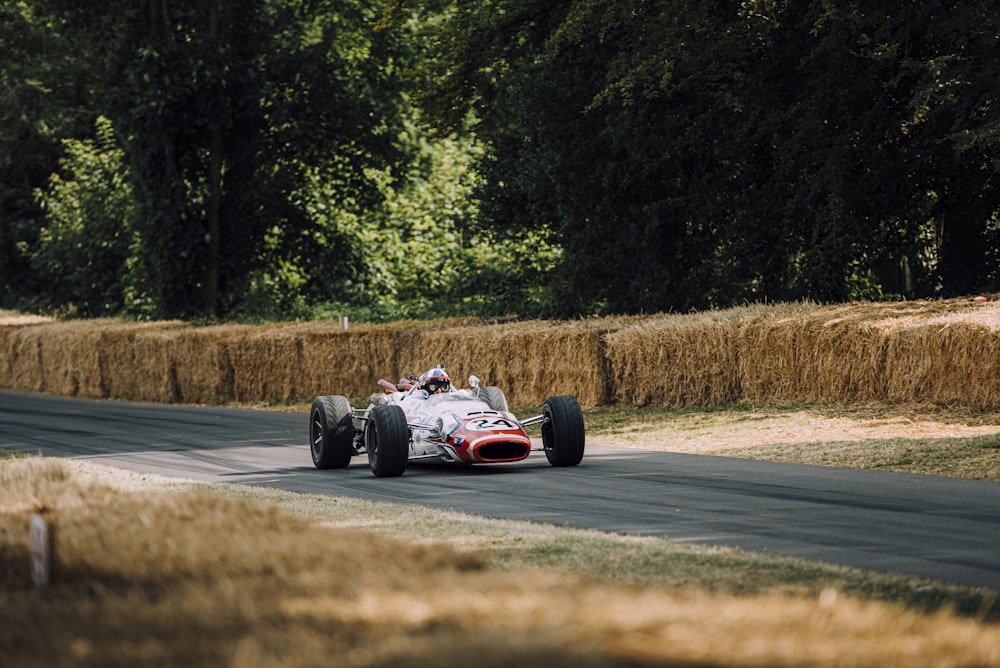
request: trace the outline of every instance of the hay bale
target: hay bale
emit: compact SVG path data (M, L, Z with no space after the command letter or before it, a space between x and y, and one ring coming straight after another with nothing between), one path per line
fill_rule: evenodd
M134 348L132 367L123 372L132 375L131 384L134 393L131 400L143 402L166 403L180 403L181 397L172 347L178 332L168 329L153 329L136 332L132 340ZM118 387L129 387L127 378L118 381Z
M23 329L29 326L52 322L51 318L23 314L13 311L0 309L0 388L13 389L21 389L15 380L15 360L19 360L26 338L22 333ZM18 371L18 375L23 375L26 369L37 369L36 373L32 376L37 385L41 383L37 362L39 351L35 350L30 354L34 360L28 360L26 368ZM31 350L34 344L28 344L28 349Z
M17 328L6 337L5 350L6 362L4 366L7 379L6 387L11 390L30 392L40 392L44 390L44 371L41 340L45 325Z
M230 341L235 337L245 336L254 329L246 325L217 325L190 329L174 330L170 342L172 361L176 376L178 398L181 403L216 405L234 401L234 370L230 355Z
M314 396L334 394L355 398L364 397L378 390L377 379L382 378L394 380L399 368L396 358L396 339L398 332L392 326L370 325L353 328L346 332L338 325L323 323L300 330L302 368L295 386L294 395L300 398L310 398Z
M303 367L302 354L302 340L295 325L269 325L230 332L227 338L229 357L233 375L233 401L243 401L290 400L296 397L295 393Z
M40 351L38 347L36 338L25 335L23 326L0 326L0 388L23 391L39 391L41 383L40 367ZM36 387L26 387L22 385L26 378L35 382ZM28 370L34 370L33 374L28 374Z
M152 347L137 344L137 338L152 333L163 333L167 330L185 327L185 323L180 321L132 322L120 321L103 328L100 334L99 345L101 380L104 398L120 400L166 401L166 397L173 397L173 390L167 391L160 378L166 373L156 360L145 359ZM161 342L166 340L165 336L156 340Z
M796 312L786 313L775 319L760 319L742 325L739 341L739 372L743 401L867 401L882 398L885 390L884 366L887 324L869 320L870 312L862 305L852 304L833 307L806 306Z
M53 321L27 327L0 327L2 334L3 363L0 367L0 386L21 391L43 392L92 398L136 399L133 337L135 332L167 326L180 326L180 322L164 323L135 323L106 319L89 321ZM122 378L128 378L130 382L123 384Z
M67 396L77 396L91 398L103 398L104 393L100 363L100 337L102 328L109 326L113 321L107 319L61 322L44 325L39 329L39 343L41 355L42 391Z
M725 314L707 313L688 315L664 315L652 318L609 334L606 338L606 352L614 388L611 400L620 403L677 407L719 405L733 402L739 395L739 377L737 373L737 342L739 327L736 321Z
M887 385L886 400L893 402L912 402L945 405L957 404L985 410L996 409L1000 402L1000 306L990 304L976 309L957 308L951 313L940 315L921 322L910 322L895 329L889 338L887 349Z
M573 394L583 406L601 405L608 402L608 387L603 352L603 337L608 330L598 321L562 323L544 321L529 321L491 326L473 326L420 332L410 337L400 346L399 359L403 373L419 374L441 363L445 364L449 374L457 385L465 388L469 375L479 375L482 385L495 385L503 389L511 405L540 405L547 397L562 394Z

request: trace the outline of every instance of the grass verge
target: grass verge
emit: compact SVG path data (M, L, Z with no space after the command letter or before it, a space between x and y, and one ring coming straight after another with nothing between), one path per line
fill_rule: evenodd
M837 591L856 598L894 603L923 613L945 609L984 621L1000 621L1000 592L945 584L908 576L874 572L794 558L779 557L732 548L681 543L654 537L639 537L510 520L489 519L454 511L435 510L412 505L298 493L227 484L198 484L193 487L204 493L238 499L246 499L279 507L307 520L325 526L368 530L417 544L445 543L483 559L492 569L513 573L540 568L596 581L643 587L662 586L675 591L704 592L741 596L781 595L818 598L825 591Z
M226 485L191 485L82 463L28 458L0 462L0 638L5 668L60 666L430 666L882 666L995 665L1000 658L1000 627L996 623L996 592L962 590L929 583L719 549L479 518L406 506ZM47 589L35 589L28 579L27 517L42 512L56 529L53 584Z
M585 412L589 441L605 445L820 465L1000 481L1000 412L918 405L846 404L838 403L758 406L742 405L711 409L681 409L613 407L592 408Z

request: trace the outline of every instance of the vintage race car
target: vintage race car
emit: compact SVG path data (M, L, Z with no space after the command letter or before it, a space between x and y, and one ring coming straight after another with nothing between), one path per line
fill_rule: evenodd
M319 469L348 468L353 456L367 453L371 471L378 477L401 476L410 462L420 460L469 464L515 462L527 458L532 450L532 442L526 431L527 427L540 426L542 447L550 464L557 467L574 466L582 461L585 445L585 428L581 409L576 399L568 394L546 398L540 415L519 420L510 412L503 391L497 387L481 387L477 376L470 376L470 389L454 389L440 366L418 378L403 379L396 385L380 379L383 392L371 395L367 408L353 409L346 397L332 395L315 397L310 412L310 441L313 464ZM434 373L446 380L443 388L435 380Z

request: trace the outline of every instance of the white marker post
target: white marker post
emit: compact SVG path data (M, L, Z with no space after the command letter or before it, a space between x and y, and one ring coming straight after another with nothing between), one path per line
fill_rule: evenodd
M48 524L42 517L36 514L31 516L29 528L31 547L31 571L34 584L39 587L45 587L49 585L51 572L51 538Z

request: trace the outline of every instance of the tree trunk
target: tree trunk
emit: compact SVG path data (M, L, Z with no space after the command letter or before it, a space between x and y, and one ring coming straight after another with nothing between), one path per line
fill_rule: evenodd
M217 313L221 253L220 224L220 215L222 196L223 138L223 129L215 124L210 130L209 183L209 193L206 214L206 224L209 247L204 285L204 311L206 316L213 316Z
M214 316L217 312L218 302L221 252L220 221L222 197L222 175L224 159L223 154L224 146L223 127L218 123L213 123L210 127L209 166L209 191L206 214L206 223L208 242L208 255L203 290L205 316ZM214 41L218 42L218 0L211 0L209 7L209 31Z

